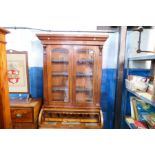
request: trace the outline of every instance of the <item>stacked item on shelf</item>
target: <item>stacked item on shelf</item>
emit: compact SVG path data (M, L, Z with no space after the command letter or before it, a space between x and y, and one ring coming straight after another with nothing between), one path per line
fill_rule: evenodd
M131 75L130 76L129 74L128 79L125 80L126 84L126 88L131 90L133 91L137 91L148 92L148 89L150 94L152 94L153 90L153 87L151 81L152 83L151 77L146 77Z
M125 80L127 90L132 93L136 96L142 99L146 98L144 99L151 104L154 104L155 103L154 96L153 85L153 81L152 77L145 77L132 75L128 75L128 79Z
M147 103L146 103L142 100L135 97L131 97L130 100L131 113L131 117L127 117L126 120L126 121L130 128L135 128L140 129L149 128L154 129L155 127L155 107Z
M126 121L128 125L131 129L147 129L148 127L145 123L138 121L130 117L126 117Z

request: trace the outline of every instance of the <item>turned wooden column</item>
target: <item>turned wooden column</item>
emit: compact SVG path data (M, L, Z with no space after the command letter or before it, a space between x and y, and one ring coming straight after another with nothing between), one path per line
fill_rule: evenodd
M11 124L10 106L9 99L9 92L8 83L7 66L6 51L5 46L6 42L5 41L5 35L9 32L5 30L6 29L0 28L0 126L1 130L3 128L11 128L12 125Z

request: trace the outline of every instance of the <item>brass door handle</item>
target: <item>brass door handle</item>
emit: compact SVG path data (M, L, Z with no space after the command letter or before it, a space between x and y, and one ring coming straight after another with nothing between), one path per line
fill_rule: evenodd
M23 115L18 113L17 115L16 113L16 118L22 118L23 116Z

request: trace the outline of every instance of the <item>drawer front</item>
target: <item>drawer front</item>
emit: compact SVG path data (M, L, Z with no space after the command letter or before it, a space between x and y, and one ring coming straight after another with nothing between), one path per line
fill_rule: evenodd
M38 125L37 127L37 122L33 123L29 123L25 122L27 123L13 123L12 127L13 125L13 129L37 129Z
M11 116L13 124L15 122L33 122L33 109L31 108L11 108Z

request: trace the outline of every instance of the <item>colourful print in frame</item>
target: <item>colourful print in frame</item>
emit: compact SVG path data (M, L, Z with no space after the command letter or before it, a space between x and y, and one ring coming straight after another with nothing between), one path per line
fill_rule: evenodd
M29 83L28 66L28 56L27 52L23 51L17 52L19 51L9 50L7 52L7 59L8 75L9 91L11 93L20 93L18 94L24 93L28 93L29 95Z

